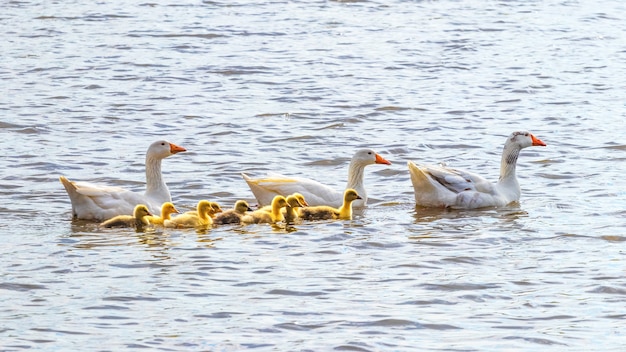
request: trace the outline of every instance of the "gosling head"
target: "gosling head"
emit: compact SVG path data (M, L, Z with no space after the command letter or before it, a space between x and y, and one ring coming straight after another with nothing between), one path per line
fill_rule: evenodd
M169 202L166 202L162 204L161 211L162 215L177 213L179 213L177 209L175 207L173 203Z
M138 219L142 218L146 216L150 216L152 215L146 205L142 204L138 204L134 209L134 211L133 213L134 217Z
M358 199L362 199L354 189L347 189L344 193L344 201L349 202L351 202Z
M304 206L298 198L298 197L294 195L291 195L286 198L286 199L288 206L292 208L301 207L303 207Z
M237 212L242 214L246 212L247 211L252 211L247 202L243 200L240 200L235 203L235 207L234 208Z
M308 204L305 199L303 195L299 193L295 193L291 195L296 198L299 202L301 207L305 207L309 205Z

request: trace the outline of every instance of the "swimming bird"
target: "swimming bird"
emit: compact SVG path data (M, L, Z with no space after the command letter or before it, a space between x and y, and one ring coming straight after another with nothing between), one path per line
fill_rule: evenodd
M209 213L213 211L211 203L207 200L200 200L197 205L196 211L192 211L186 212L170 219L165 221L164 224L165 227L174 228L186 228L207 227L212 225L213 221Z
M214 224L240 224L244 215L249 211L253 211L245 200L238 200L235 204L234 208L224 211L216 216L214 220Z
M361 199L358 193L353 189L347 189L344 193L343 202L340 208L336 208L329 206L313 206L302 208L300 214L300 218L307 220L314 220L337 219L348 220L352 219L352 202Z
M175 207L173 203L169 202L164 202L161 208L161 216L156 216L152 215L148 217L147 218L150 223L156 225L163 225L165 220L170 220L171 218L171 214L178 213L179 213L177 209Z
M287 206L287 202L285 197L280 195L276 195L272 201L271 205L271 209L269 212L262 209L257 210L247 214L242 217L242 222L247 223L274 223L279 222L284 220L284 217L281 211L281 209Z
M108 228L115 227L135 227L138 231L142 229L150 224L147 217L152 215L145 204L140 204L136 205L133 211L133 215L118 215L101 223L99 226Z
M426 207L445 207L467 209L487 207L500 207L519 200L521 191L516 175L516 166L519 154L522 149L532 146L546 146L545 143L527 131L519 131L511 134L507 139L504 146L501 159L500 176L498 182L493 183L478 175L467 171L440 166L432 166L418 165L409 160L408 166L414 190L416 205Z
M208 209L207 213L212 219L215 218L216 214L222 212L221 206L216 202L209 201L210 207L210 209ZM185 213L193 214L198 215L197 210L192 210Z
M293 224L299 217L299 213L296 209L300 210L304 205L300 200L298 196L294 194L295 195L290 195L286 197L287 205L284 212L284 217L285 223L289 224Z
M65 176L60 176L60 180L69 195L72 205L73 218L89 220L99 220L111 218L117 215L131 214L136 204L144 204L157 213L164 202L171 202L170 192L162 176L161 169L161 163L163 159L175 154L186 151L186 149L169 142L162 140L152 143L148 148L145 159L146 185L146 190L144 194L133 192L120 187L107 186L84 182L75 182L68 180Z
M343 196L343 191L338 191L313 179L294 177L289 177L277 174L272 174L262 178L253 179L243 172L242 176L248 185L260 205L265 205L270 204L274 196L292 194L297 192L303 194L309 205L327 205L338 207L342 204ZM354 203L354 207L362 207L366 205L367 201L367 195L364 185L364 168L369 165L374 164L381 164L390 165L391 163L371 149L363 149L356 152L352 158L348 170L348 180L346 189L350 188L355 189L362 198Z

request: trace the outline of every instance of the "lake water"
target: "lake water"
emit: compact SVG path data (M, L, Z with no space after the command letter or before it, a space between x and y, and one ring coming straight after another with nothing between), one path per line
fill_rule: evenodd
M63 351L175 350L222 351L515 351L521 350L622 351L626 348L626 134L625 130L626 4L620 0L580 1L155 1L148 2L6 1L0 16L0 80L1 191L0 351L40 350ZM229 208L238 199L255 200L239 173L262 175L269 171L314 178L342 189L350 156L359 148L371 147L394 164L368 166L365 173L370 205L349 221L303 223L291 231L267 225L218 227L204 234L185 229L139 233L129 230L101 230L93 222L71 221L71 205L58 176L143 190L145 150L151 142L164 138L189 150L164 160L163 170L177 207L187 210L201 199L214 200ZM445 163L497 180L501 149L507 135L516 130L528 130L547 143L547 147L524 149L518 161L521 201L502 209L455 211L416 209L406 162Z

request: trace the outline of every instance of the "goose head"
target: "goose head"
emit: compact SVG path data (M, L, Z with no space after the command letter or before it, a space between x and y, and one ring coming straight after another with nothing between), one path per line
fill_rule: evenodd
M160 140L155 142L150 145L146 154L147 158L156 159L163 159L180 152L184 152L187 150L184 148L164 140Z
M521 149L532 146L546 146L546 144L532 134L526 131L516 131L518 132L513 132L507 140L505 147L516 145Z
M380 164L391 165L391 163L378 154L372 149L363 149L356 152L353 157L351 163L363 165Z

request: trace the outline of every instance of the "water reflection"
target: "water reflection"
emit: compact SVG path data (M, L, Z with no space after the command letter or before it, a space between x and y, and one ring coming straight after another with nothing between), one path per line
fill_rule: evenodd
M483 218L501 219L507 221L512 221L527 217L528 213L522 209L518 203L513 203L505 207L497 208L474 209L470 210L461 209L439 208L425 208L416 206L413 214L414 222L416 223L431 222L447 219L460 219Z

